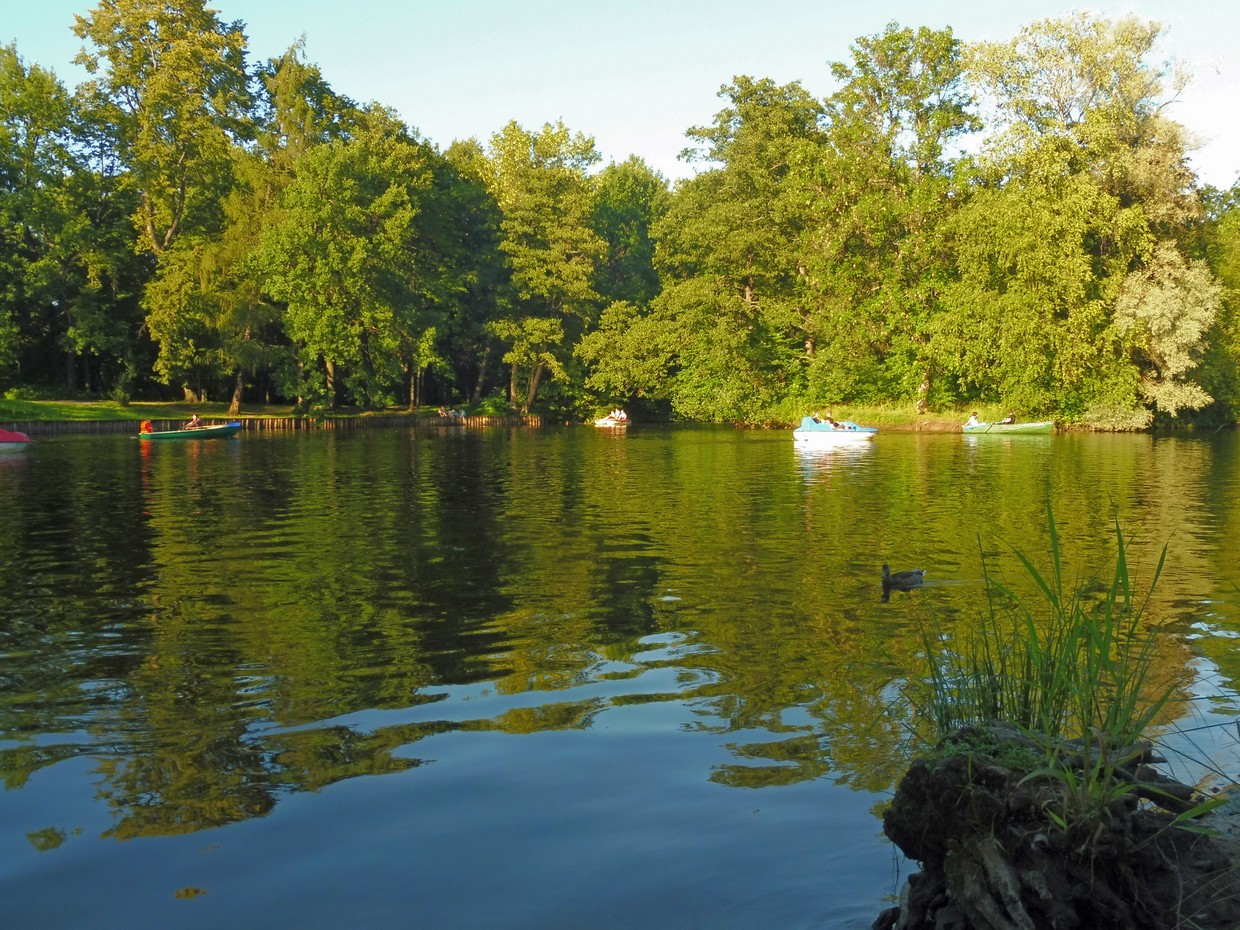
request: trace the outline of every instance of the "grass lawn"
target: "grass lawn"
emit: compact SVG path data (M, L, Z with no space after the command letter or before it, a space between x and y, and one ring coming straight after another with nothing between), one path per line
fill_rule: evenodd
M123 406L111 400L82 401L12 400L0 398L0 422L99 421L124 421L189 419L194 412L205 420L287 417L294 415L292 405L244 405L240 415L228 415L228 403L146 402L133 402ZM378 411L341 408L328 415L333 418L383 416L436 416L436 408L420 408L411 415L405 406Z
M292 405L244 405L240 416L230 417L227 413L228 403L133 402L123 406L112 400L82 401L16 400L0 399L0 422L97 421L188 420L194 412L209 421L238 418L288 417L293 415ZM847 419L861 424L891 430L958 431L970 411L942 411L921 415L915 413L907 405L875 406L823 405L822 411L830 410L837 419ZM333 418L344 417L399 416L435 417L436 408L420 408L411 415L404 406L385 410L367 411L354 408L341 408L327 415ZM983 420L999 420L1007 412L983 407L979 412ZM789 413L777 428L789 428L799 423L800 413Z
M110 400L88 401L0 400L0 421L103 421L157 419L188 419L195 412L205 419L222 419L227 417L228 403L212 403L190 404L182 402L171 403L133 402L124 406ZM279 417L291 415L291 404L266 407L245 407L240 417Z

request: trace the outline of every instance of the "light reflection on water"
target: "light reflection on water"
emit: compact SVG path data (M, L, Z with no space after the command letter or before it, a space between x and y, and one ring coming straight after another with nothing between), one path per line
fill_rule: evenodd
M883 436L854 448L801 451L782 433L634 427L622 438L580 429L248 435L237 441L150 446L119 438L42 442L0 475L0 773L0 889L12 914L46 924L217 926L224 922L366 926L413 917L432 926L868 926L897 882L875 809L901 768L908 721L896 708L927 623L945 636L977 616L983 565L1018 585L1013 546L1037 559L1046 551L1048 500L1081 584L1104 572L1119 521L1139 575L1170 545L1158 608L1191 641L1225 708L1240 671L1228 641L1236 634L1236 438ZM926 568L926 588L879 603L878 565ZM1187 653L1168 647L1166 662L1183 666Z

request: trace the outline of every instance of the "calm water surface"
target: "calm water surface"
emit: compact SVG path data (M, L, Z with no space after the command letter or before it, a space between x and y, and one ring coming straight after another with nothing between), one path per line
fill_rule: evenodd
M623 437L588 429L252 434L230 441L146 445L125 437L56 439L0 460L0 896L9 927L417 926L455 928L868 927L911 869L882 836L879 812L905 762L911 717L901 701L926 625L948 638L980 615L982 566L1020 585L1014 547L1044 563L1051 503L1076 584L1105 582L1119 522L1136 577L1149 579L1165 544L1169 555L1155 597L1166 674L1196 674L1187 745L1228 761L1235 747L1220 737L1240 675L1239 445L1234 435L1197 439L1126 436L976 437L884 433L865 449L799 453L787 433L635 426ZM881 562L928 569L928 587L879 602Z

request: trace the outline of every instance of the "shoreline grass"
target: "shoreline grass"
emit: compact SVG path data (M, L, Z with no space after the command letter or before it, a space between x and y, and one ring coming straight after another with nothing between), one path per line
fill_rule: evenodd
M297 416L291 404L259 405L245 404L240 414L228 414L228 402L157 402L135 401L123 405L111 400L80 401L70 400L16 400L0 398L0 422L86 422L188 419L195 413L208 420L260 418L283 418ZM355 418L379 416L435 417L437 408L425 407L412 412L403 406L379 410L367 410L345 407L310 415L310 420L322 416L329 418Z
M207 419L292 417L296 415L291 404L262 405L246 404L239 415L229 415L227 402L133 401L124 405L112 400L33 400L0 398L0 422L40 422L139 421L143 419L188 419L194 412ZM905 408L894 406L856 406L838 405L830 408L837 417L892 431L957 432L970 412L942 411L931 414L918 414ZM374 410L347 408L317 412L313 415L334 418L377 416L436 416L436 407L424 407L412 412L403 406ZM759 425L776 429L791 429L799 423L800 414L786 416L781 412L780 417ZM1002 417L995 409L994 418Z

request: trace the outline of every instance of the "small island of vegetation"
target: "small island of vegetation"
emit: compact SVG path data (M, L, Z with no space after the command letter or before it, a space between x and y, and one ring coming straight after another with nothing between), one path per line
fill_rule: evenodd
M1119 527L1114 572L1102 591L1087 591L1067 580L1053 517L1048 511L1051 569L1043 573L1021 554L1035 598L1022 597L994 579L987 578L987 610L975 635L961 642L925 634L926 685L911 684L909 694L918 715L929 724L938 741L913 761L884 815L884 833L922 868L908 879L899 903L874 922L875 930L1015 930L1098 928L1228 930L1240 924L1240 846L1211 823L1209 815L1227 802L1227 794L1208 796L1162 772L1157 732L1184 714L1184 682L1160 676L1154 656L1160 621L1146 612L1162 561L1147 592L1134 588Z

